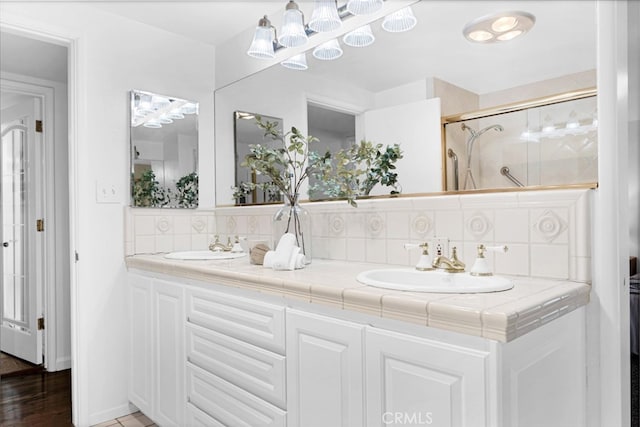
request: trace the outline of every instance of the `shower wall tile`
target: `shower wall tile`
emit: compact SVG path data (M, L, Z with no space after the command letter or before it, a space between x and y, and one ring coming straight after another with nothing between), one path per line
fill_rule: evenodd
M591 218L592 190L550 190L464 195L451 195L361 200L356 209L343 202L324 202L303 204L312 216L313 257L353 262L367 262L387 265L414 266L421 252L404 250L404 243L428 241L435 236L449 238L450 247L457 246L460 259L471 269L476 256L478 244L510 246L508 253L487 253L487 260L497 274L539 277L589 282L591 278ZM202 250L207 248L214 233L223 241L238 235L251 241L262 240L271 243L271 219L279 206L228 207L208 210L125 209L125 248L127 255L182 250Z

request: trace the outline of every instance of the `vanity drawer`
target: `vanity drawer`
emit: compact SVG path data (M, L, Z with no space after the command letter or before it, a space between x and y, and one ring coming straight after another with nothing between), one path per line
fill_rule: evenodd
M190 403L187 403L186 408L186 425L190 427L226 427L225 425L219 422L212 417L207 414Z
M247 298L210 291L191 290L187 295L187 320L192 323L276 352L284 355L285 344L284 307Z
M195 365L228 381L282 408L286 406L285 377L285 357L267 350L217 332L187 322L187 336L186 340L187 360Z
M187 394L189 403L210 416L217 422L225 426L286 427L286 412L279 408L240 388L190 363L187 363Z

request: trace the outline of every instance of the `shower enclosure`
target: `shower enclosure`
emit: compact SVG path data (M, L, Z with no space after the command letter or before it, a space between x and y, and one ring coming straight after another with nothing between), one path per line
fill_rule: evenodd
M596 185L597 179L597 127L596 92L594 88L535 100L515 105L456 115L443 118L444 151L443 161L445 173L444 190L453 191L514 188L538 186L546 187L582 184Z

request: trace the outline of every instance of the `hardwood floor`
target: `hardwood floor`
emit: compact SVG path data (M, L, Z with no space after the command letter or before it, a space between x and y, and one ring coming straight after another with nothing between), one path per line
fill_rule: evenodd
M71 381L70 370L51 373L44 373L4 378L0 383L0 427L6 427L61 427L72 426L71 417Z

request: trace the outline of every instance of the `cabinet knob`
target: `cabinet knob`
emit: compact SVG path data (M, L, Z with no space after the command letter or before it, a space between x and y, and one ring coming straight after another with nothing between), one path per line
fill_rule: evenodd
M9 242L4 242L3 241L2 246L6 248L7 247L9 247Z

